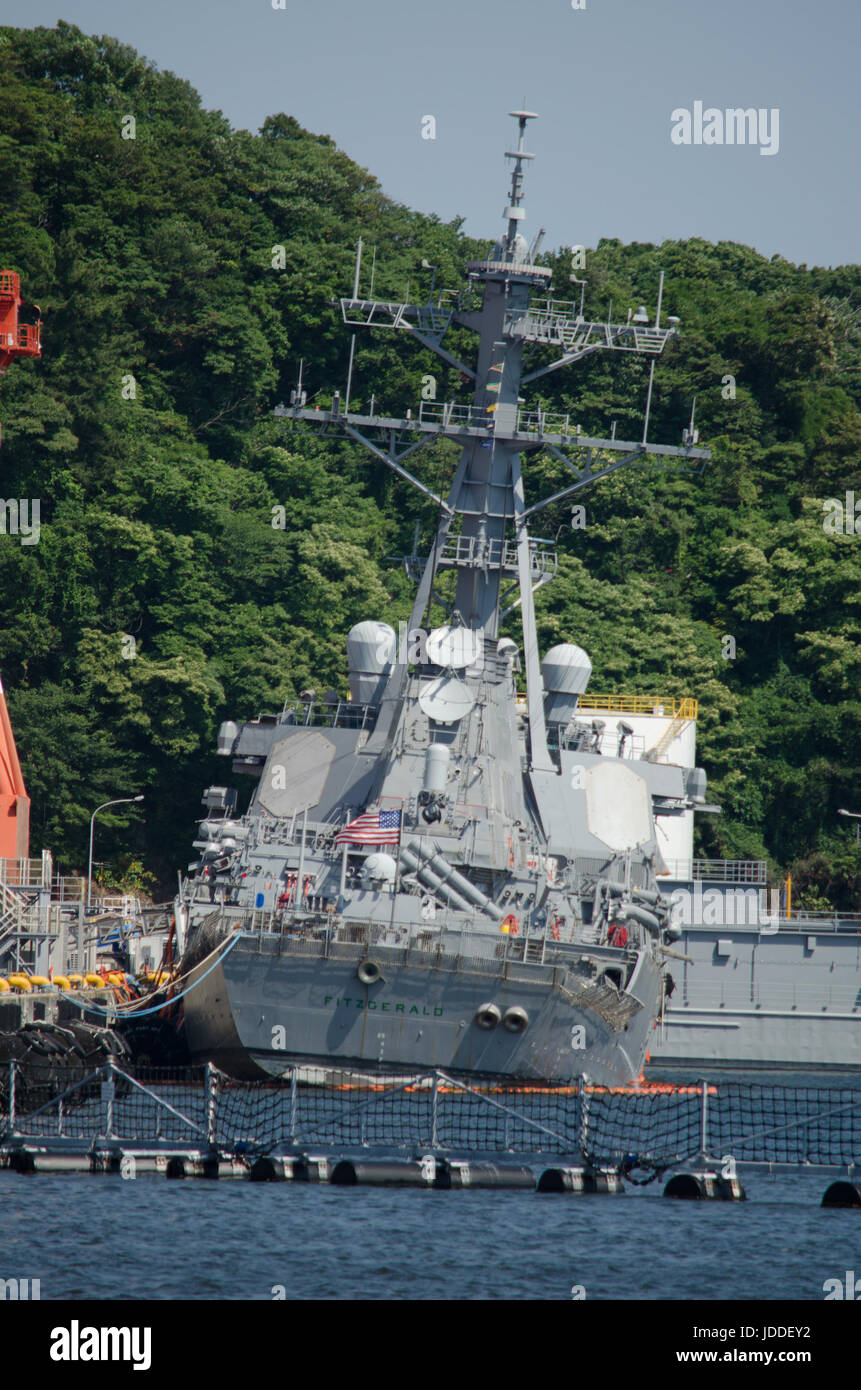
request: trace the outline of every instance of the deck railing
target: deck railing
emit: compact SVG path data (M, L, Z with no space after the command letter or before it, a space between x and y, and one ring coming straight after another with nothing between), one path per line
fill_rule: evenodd
M627 713L671 718L696 719L698 711L698 700L688 697L629 694L597 695L590 694L582 697L578 710L578 714L597 712L618 713Z
M659 876L677 881L689 881L694 880L733 884L748 884L754 886L765 886L767 882L767 862L760 860L732 860L701 858L692 859L665 859L667 873Z

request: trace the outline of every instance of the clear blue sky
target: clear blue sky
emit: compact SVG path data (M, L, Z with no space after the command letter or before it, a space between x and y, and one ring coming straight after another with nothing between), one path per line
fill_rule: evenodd
M515 125L504 113L524 101L543 118L530 126L528 147L537 155L526 181L527 235L546 225L546 248L616 236L625 242L694 236L739 241L811 266L860 262L861 0L586 0L586 9L575 11L568 0L288 0L284 10L273 10L271 0L65 0L1 0L0 19L4 24L53 26L60 17L90 34L112 34L196 86L206 107L220 109L233 125L258 130L266 115L283 109L315 132L328 132L352 158L372 171L392 198L446 219L464 215L468 233L485 238L497 235L505 196L507 164L502 157ZM750 146L676 146L670 141L671 112L700 100L706 106L780 109L780 149L769 158ZM420 139L420 117L431 114L437 119L437 140Z

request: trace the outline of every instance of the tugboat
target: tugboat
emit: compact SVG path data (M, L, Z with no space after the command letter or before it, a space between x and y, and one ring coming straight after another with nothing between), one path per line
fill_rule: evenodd
M705 774L643 757L628 723L577 718L592 666L581 647L564 642L539 657L533 594L557 573L552 544L529 536L528 523L537 513L623 466L653 458L691 472L710 457L692 437L681 446L646 444L648 415L641 442L586 437L571 420L522 405L525 384L601 350L657 355L678 332L678 319L661 324L662 277L653 322L643 306L625 322L589 321L580 303L550 298L551 269L539 264L521 232L524 132L534 112L514 111L519 130L503 233L485 259L469 264L465 288L420 305L360 298L360 242L352 296L340 302L345 325L403 331L458 369L474 386L471 403L425 402L406 418L352 413L336 392L330 411L306 409L300 381L290 406L275 410L288 428L310 428L360 443L437 505L439 522L427 556L406 558L418 586L408 631L370 617L347 634L350 699L306 693L278 713L220 726L217 751L257 781L248 808L239 814L235 789L210 787L196 844L200 857L180 886L175 919L184 936L185 1028L191 1054L239 1077L282 1076L295 1067L406 1076L437 1066L461 1078L522 1082L548 1079L628 1086L639 1078L659 1010L673 929L669 900L660 891L656 816L678 816L704 801ZM456 441L462 452L447 497L438 496L403 465L406 458L440 437ZM527 501L520 458L544 450L564 462L574 475L566 488L542 499ZM441 345L452 324L479 335L475 366L459 361ZM528 346L557 347L559 357L524 374L522 359ZM520 643L501 632L505 619L520 608Z

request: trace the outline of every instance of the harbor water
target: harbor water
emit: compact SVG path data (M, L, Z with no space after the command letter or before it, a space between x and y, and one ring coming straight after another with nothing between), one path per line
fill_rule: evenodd
M41 1300L522 1300L824 1300L827 1280L861 1281L861 1210L821 1208L822 1194L839 1173L801 1166L738 1165L747 1201L677 1201L661 1196L668 1174L617 1195L540 1194L529 1190L445 1190L195 1178L172 1180L144 1172L133 1178L82 1173L25 1175L0 1169L0 1201L4 1215L2 1277L39 1279ZM842 1091L857 1087L857 1075L707 1072L708 1082L753 1081L767 1088L789 1085ZM548 1152L543 1162L531 1160L537 1172L555 1162ZM836 1108L829 1122L836 1132L844 1117ZM519 1162L517 1154L498 1154L498 1162ZM672 1072L666 1080L692 1081ZM767 1119L765 1104L753 1118Z
M578 1196L509 1191L447 1191L333 1187L319 1184L106 1177L83 1175L24 1177L8 1171L0 1172L0 1199L4 1213L4 1261L19 1277L39 1278L43 1299L242 1300L302 1299L447 1300L572 1299L572 1293L590 1300L823 1300L825 1281L861 1270L861 1222L858 1211L822 1209L819 1203L830 1178L820 1173L759 1171L742 1173L749 1200L742 1203L663 1200L660 1182L616 1196Z

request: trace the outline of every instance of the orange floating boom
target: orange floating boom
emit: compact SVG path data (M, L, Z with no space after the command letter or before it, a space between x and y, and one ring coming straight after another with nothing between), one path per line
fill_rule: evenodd
M25 859L29 857L29 824L30 802L24 782L2 685L0 680L0 859Z

